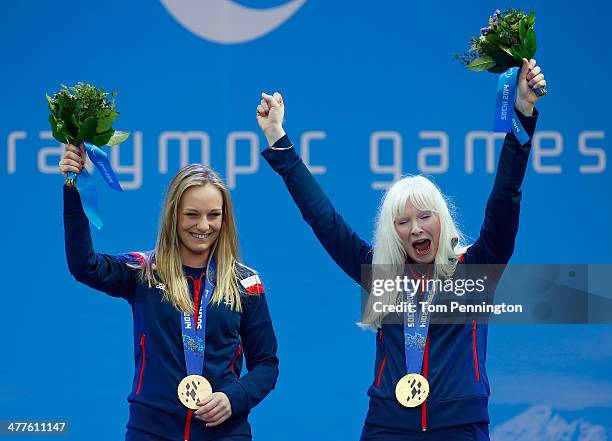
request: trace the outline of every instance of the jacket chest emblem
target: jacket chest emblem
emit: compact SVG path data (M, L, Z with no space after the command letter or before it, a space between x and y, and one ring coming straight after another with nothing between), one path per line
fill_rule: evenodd
M246 290L248 294L254 295L263 294L264 292L264 288L262 283L258 275L256 274L253 275L241 280L240 282L245 290Z

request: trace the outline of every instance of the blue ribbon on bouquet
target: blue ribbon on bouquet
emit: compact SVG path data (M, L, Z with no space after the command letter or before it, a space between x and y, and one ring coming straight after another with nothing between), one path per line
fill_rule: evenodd
M526 144L530 138L514 112L514 106L519 69L518 67L512 67L505 72L500 74L498 84L494 125L494 132L509 133L511 130L522 145Z
M99 213L97 192L93 178L86 169L82 169L81 176L77 181L77 174L73 172L68 172L68 178L76 181L76 185L80 195L84 211L90 222L98 229L102 228L103 223ZM112 168L107 154L101 148L89 143L84 143L85 149L89 158L110 188L116 191L123 192L117 177Z

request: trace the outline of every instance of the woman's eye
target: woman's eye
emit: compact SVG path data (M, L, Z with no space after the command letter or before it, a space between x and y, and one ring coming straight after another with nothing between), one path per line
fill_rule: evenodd
M427 219L431 217L431 215L424 215L420 218L423 219Z

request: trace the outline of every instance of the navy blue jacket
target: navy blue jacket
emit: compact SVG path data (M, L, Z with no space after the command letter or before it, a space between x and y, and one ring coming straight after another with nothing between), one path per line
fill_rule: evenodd
M232 417L217 427L207 428L201 420L193 419L186 425L187 410L177 398L177 386L186 375L180 319L181 315L169 301L162 301L163 291L154 287L150 288L139 281L137 267L142 261L142 255L135 253L116 255L98 254L94 252L88 221L83 211L79 194L75 188L64 187L64 221L66 254L69 270L76 280L92 288L127 300L132 308L134 323L135 369L131 393L128 398L130 409L129 427L171 440L186 440L186 432L190 432L190 440L210 440L232 435L251 435L251 430L246 416L275 386L278 374L277 344L264 293L251 294L241 285L242 313L232 311L224 304L217 305L209 304L207 308L205 363L202 375L210 381L213 391L226 393L232 406ZM184 267L185 275L198 279L205 269ZM253 271L239 266L241 281L253 275ZM243 352L248 373L241 377ZM194 284L188 283L193 297Z
M471 423L489 423L488 409L489 384L485 368L488 326L475 321L470 324L450 325L432 324L429 328L424 357L422 373L429 381L431 388L427 401L417 408L407 408L398 403L395 397L395 388L399 379L406 374L403 327L397 324L383 324L378 331L376 341L376 355L372 384L368 391L370 400L366 423L391 428L407 430L426 430ZM337 264L355 281L361 285L362 265L372 264L372 248L353 231L336 210L293 148L278 150L292 145L286 135L261 154L282 178L305 220L312 228L317 238ZM486 206L484 221L478 239L460 260L469 264L495 263L506 264L512 255L518 229L521 187L527 165L531 141L522 147L511 132L505 138L492 191ZM526 117L516 111L530 138L534 133L537 115Z

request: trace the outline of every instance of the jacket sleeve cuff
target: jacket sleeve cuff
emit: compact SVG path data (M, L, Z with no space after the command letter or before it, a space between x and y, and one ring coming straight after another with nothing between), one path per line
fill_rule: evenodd
M287 135L285 135L280 139L271 147L268 148L261 152L261 154L264 158L275 171L282 176L294 167L300 162L299 156L294 148L289 148L293 145Z
M283 150L291 148L293 145L289 138L287 134L286 134L278 140L270 147L269 148L273 150Z
M81 215L85 216L82 206L82 204L79 193L76 187L69 187L64 184L63 189L64 198L63 196L64 206L64 214L77 215Z
M248 403L248 396L246 391L239 381L228 385L220 389L219 391L225 394L228 398L230 402L232 410L232 415L239 415L248 413L250 410Z
M532 116L526 116L522 113L515 107L514 111L523 127L531 139L535 132L536 125L539 114L538 109L534 108Z

